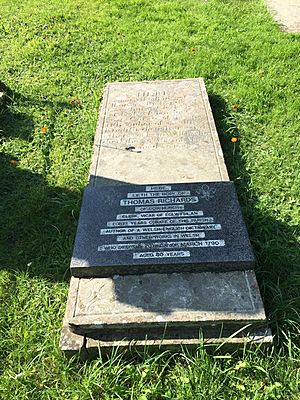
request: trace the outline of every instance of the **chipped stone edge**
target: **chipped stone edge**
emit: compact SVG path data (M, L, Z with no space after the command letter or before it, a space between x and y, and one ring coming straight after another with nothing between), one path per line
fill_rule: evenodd
M141 320L136 323L136 317L139 313L133 313L126 317L126 329L135 328L143 328L164 327L166 324L170 327L174 326L179 327L207 326L207 324L220 324L224 323L228 324L232 323L253 324L265 322L264 313L260 312L254 315L250 313L244 313L242 319L238 313L218 313L214 312L214 319L208 319L211 312L207 312L200 316L194 315L195 316L190 315L188 322L179 320L181 313L172 313L172 317L179 318L174 322L167 315L166 317L160 316L161 320L157 320L153 313L143 313ZM92 316L81 316L70 319L69 326L73 332L77 329L88 330L94 330L99 331L109 329L111 330L122 329L118 320L119 315L111 317L115 317L110 321L107 315L102 317Z

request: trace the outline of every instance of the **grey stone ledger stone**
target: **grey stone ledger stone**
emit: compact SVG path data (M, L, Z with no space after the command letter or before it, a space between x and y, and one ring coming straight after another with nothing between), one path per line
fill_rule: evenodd
M163 273L174 272L244 270L254 268L254 257L234 187L233 182L195 183L138 186L132 185L89 187L85 190L71 265L72 275L82 277L103 277L118 274L131 274L155 272Z
M196 182L219 181L228 180L228 175L203 79L199 78L175 80L135 82L116 82L108 84L104 91L94 144L94 152L91 165L89 181L92 186L130 183L135 184Z
M166 274L163 280L161 274L152 274L121 276L115 276L111 278L71 278L69 294L60 342L61 349L69 356L79 353L83 359L98 356L99 352L106 353L116 346L121 350L141 351L146 348L150 351L157 349L174 351L182 346L193 349L202 344L209 350L221 352L244 347L247 344L269 346L272 342L271 332L266 326L266 320L263 306L255 276L254 271L235 271L222 273L178 273Z
M223 332L232 334L249 323L246 332L249 327L261 327L265 321L265 315L254 273L250 271L242 272L237 271L225 273L175 273L162 275L158 274L145 274L138 277L128 275L122 276L116 275L112 278L78 279L76 298L73 314L69 321L69 325L74 333L96 333L105 337L113 332L119 335L123 334L128 339L136 337L138 331L141 337L147 333L148 338L156 339L160 337L178 334L181 330L187 334L197 337L200 329L215 336ZM222 328L223 323L227 325Z

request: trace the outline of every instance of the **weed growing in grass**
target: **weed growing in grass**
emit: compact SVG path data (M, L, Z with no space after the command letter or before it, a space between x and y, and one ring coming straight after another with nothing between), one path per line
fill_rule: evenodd
M9 399L221 399L299 399L299 193L299 75L299 35L281 33L267 12L262 1L214 0L196 2L177 0L151 2L146 0L85 1L77 0L30 0L19 2L0 0L0 78L11 90L11 101L0 120L0 182L1 186L0 275L0 398ZM242 354L208 355L202 344L195 354L183 350L175 354L114 355L83 364L76 359L66 360L57 347L68 287L68 270L78 216L82 189L86 184L93 138L102 91L106 82L198 77L205 79L231 178L235 181L257 259L257 274L275 339L275 347L269 352L245 348ZM238 143L231 143L230 137L239 137Z

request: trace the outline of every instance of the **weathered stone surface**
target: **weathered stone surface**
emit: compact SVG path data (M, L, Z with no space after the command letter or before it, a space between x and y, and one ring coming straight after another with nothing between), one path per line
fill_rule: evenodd
M98 278L88 279L72 277L60 345L66 354L72 355L80 350L82 358L97 356L100 352L107 352L112 348L141 350L146 347L151 350L156 348L174 350L181 346L195 348L202 343L208 348L226 350L247 344L271 345L272 341L271 333L265 326L265 315L254 272L249 270L223 273L203 273L167 274L165 280L161 280L161 274L147 274L139 276L116 276L112 278Z
M157 274L145 274L138 277L134 276L116 276L112 278L84 279L72 278L79 282L75 289L78 293L74 303L72 317L68 322L75 333L87 333L93 331L102 332L106 334L116 331L128 333L132 329L137 328L141 329L162 328L161 335L166 327L185 328L192 328L197 338L197 332L200 327L220 326L216 328L219 332L221 324L232 324L235 330L248 324L255 325L260 325L265 322L265 315L254 273L250 271L242 272L237 271L224 273Z
M180 271L185 272L198 271L246 270L254 267L254 257L234 187L233 182L198 183L144 186L131 185L96 187L89 187L85 189L71 266L72 275L82 277L102 277L116 274L132 274L154 272L166 273Z
M215 181L229 180L223 156L203 79L202 78L164 81L113 83L108 84L104 93L100 115L95 140L94 154L90 174L90 185L127 183L143 184L152 183Z

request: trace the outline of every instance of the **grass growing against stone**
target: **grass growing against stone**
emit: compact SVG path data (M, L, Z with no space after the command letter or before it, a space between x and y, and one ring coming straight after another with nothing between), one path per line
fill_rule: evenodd
M0 399L206 399L299 399L300 352L299 347L300 308L299 221L300 170L299 161L299 35L281 33L267 12L262 0L193 1L187 0L84 0L26 0L20 1L0 0L0 78L10 89L8 107L0 119L1 142L0 199L1 226L0 233ZM87 363L66 359L57 348L68 288L69 266L82 192L87 178L97 114L105 82L199 77L205 78L231 179L235 181L257 259L257 274L276 344L268 351L247 348L240 354L208 354L200 344L198 351L190 354L183 349L176 354L164 353L133 355L116 354ZM230 137L239 137L235 144Z

